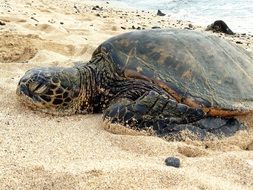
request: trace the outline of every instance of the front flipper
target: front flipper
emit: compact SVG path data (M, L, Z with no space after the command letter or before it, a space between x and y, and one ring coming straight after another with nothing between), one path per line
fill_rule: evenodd
M113 124L120 124L128 128L140 131L146 131L149 133L171 140L175 139L180 140L184 140L185 131L189 132L201 140L205 139L206 136L210 134L220 137L233 135L237 130L244 128L244 125L240 123L234 118L224 118L206 117L204 112L200 109L196 108L192 108L186 105L177 102L164 95L161 95L151 90L149 93L145 94L135 101L120 101L120 100L105 110L103 117L105 121L108 121Z

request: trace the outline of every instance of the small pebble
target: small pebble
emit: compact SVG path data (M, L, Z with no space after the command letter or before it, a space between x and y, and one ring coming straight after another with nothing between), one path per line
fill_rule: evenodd
M96 10L99 9L99 6L97 5L93 7L92 10Z
M240 41L236 41L237 44L244 44Z
M74 5L74 9L76 10L76 13L80 13L80 10L76 7L78 6Z
M188 24L189 29L190 28L193 28L193 25L192 24Z
M168 166L170 166L178 168L180 167L180 160L178 158L174 157L169 157L165 159L165 164Z
M34 20L37 22L39 22L36 18L32 17L30 18Z
M153 26L152 29L161 29L161 27L157 26Z
M5 22L0 21L0 25L2 25L2 26L7 24L3 23Z
M97 5L93 7L92 10L102 10L103 8L104 7L100 7Z

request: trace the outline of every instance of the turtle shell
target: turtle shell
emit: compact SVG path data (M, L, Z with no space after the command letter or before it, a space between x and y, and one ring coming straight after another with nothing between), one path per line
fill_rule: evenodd
M239 114L248 112L253 110L253 59L249 52L215 36L193 31L176 29L170 29L166 30L147 30L125 33L109 39L100 45L93 54L93 58L102 54L113 66L118 74L122 77L148 81L162 88L175 98L179 102L181 102L193 107L203 108L209 115L226 116Z

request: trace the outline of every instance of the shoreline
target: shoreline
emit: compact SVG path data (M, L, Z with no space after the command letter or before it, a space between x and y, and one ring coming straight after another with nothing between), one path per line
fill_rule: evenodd
M176 20L180 20L184 22L190 22L195 25L202 26L200 27L205 27L210 24L214 22L216 20L223 20L230 26L232 30L239 34L241 33L245 33L249 35L253 35L253 29L250 30L244 29L240 26L238 18L228 18L218 17L210 19L210 15L209 13L209 17L203 15L198 17L192 17L187 19L187 15L182 15L180 16L176 13L172 11L166 9L166 4L165 7L156 6L154 7L158 7L156 9L152 8L142 7L138 6L134 6L128 5L128 4L121 1L112 1L108 0L105 4L110 5L110 6L116 8L121 9L124 7L123 9L130 10L142 11L143 10L146 12L155 13L159 10L160 10L166 14L165 16L169 19ZM99 0L95 0L95 2L99 3L103 3L105 1ZM238 23L236 24L231 21L235 19ZM169 6L169 2L167 6ZM249 25L252 23L248 23Z
M162 29L170 27L171 28L176 28L194 30L201 32L205 32L205 33L218 36L236 44L253 53L253 35L245 32L238 33L237 31L234 35L229 35L222 33L218 33L210 31L206 31L207 26L213 23L215 20L210 23L206 23L206 25L203 25L187 20L176 19L170 16L164 15L166 16L158 16L157 11L147 10L143 10L133 7L127 7L121 8L113 3L105 1L106 2L96 1L88 1L90 5L94 7L96 6L100 6L100 9L92 10L99 15L99 12L103 12L103 8L106 11L112 12L116 11L123 15L118 17L124 22L129 24L127 26L121 25L121 29L128 31L136 30L141 29L152 29L152 27L156 28L160 27ZM131 16L133 20L144 20L147 18L153 21L147 25L140 22L132 22L132 27L128 20L124 20L124 16Z

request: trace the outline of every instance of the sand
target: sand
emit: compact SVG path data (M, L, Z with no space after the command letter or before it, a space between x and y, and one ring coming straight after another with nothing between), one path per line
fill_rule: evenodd
M248 132L239 132L234 136L226 139L213 141L203 141L169 142L156 137L113 134L103 129L101 115L77 115L62 117L58 117L36 112L27 108L17 100L15 92L17 84L20 78L28 69L39 66L72 66L75 61L88 60L96 47L105 40L114 35L133 30L138 27L148 29L155 26L163 28L172 27L183 28L188 27L191 22L174 20L167 16L163 17L156 16L155 12L148 12L115 8L105 2L99 4L93 1L33 0L0 0L0 159L0 189L133 189L253 189L253 123L252 114L238 118L248 125ZM251 51L253 47L253 37L246 34L238 34L233 37L221 34L215 34L227 39ZM180 168L166 166L164 160L170 156L177 156L181 161ZM204 32L204 27L193 24L192 29ZM96 5L100 6L96 10L91 9Z

